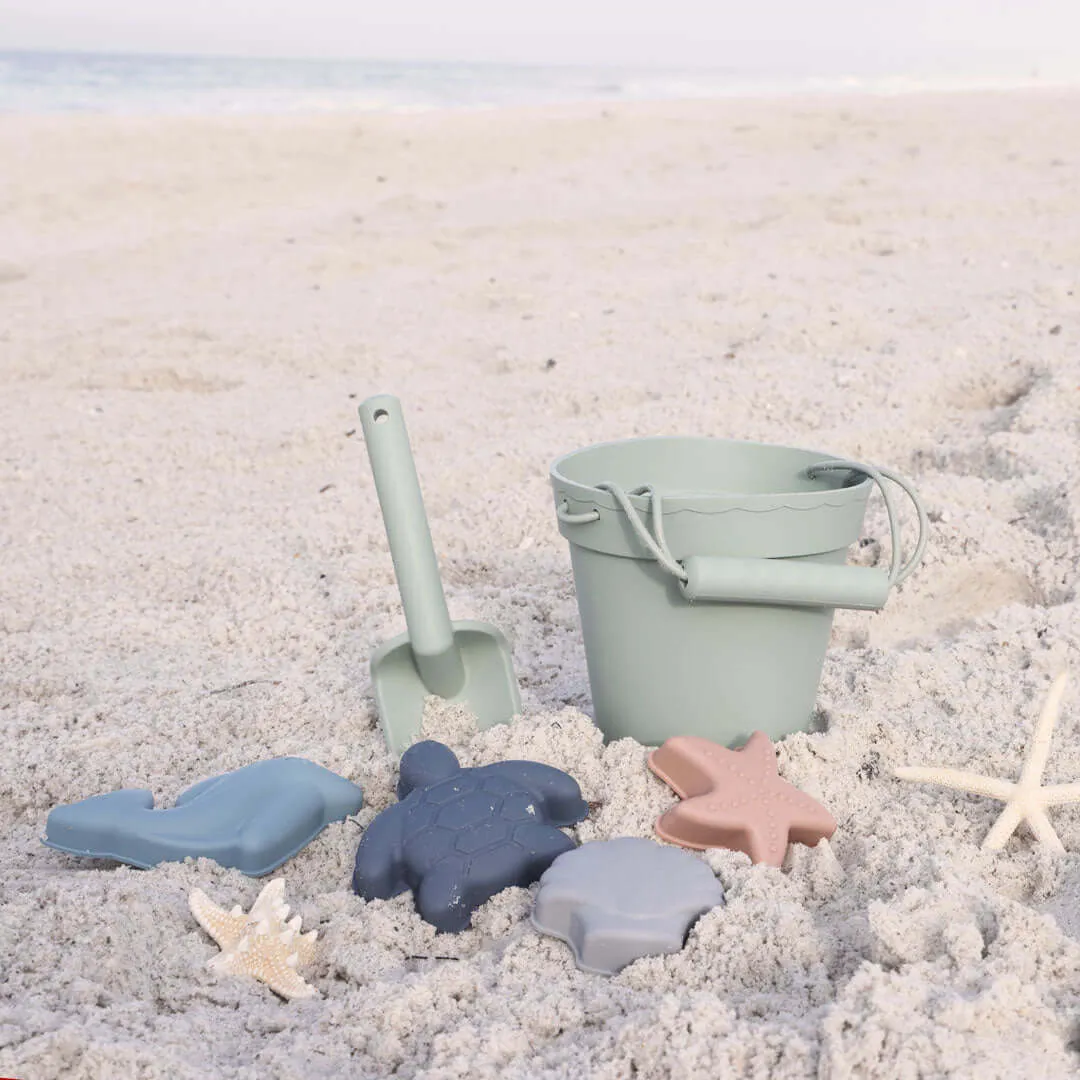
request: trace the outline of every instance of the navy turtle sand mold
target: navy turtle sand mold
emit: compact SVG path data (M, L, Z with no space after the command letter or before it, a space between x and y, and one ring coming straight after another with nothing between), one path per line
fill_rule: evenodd
M420 916L441 931L457 932L468 928L475 909L506 887L528 885L537 880L557 857L576 846L559 828L584 820L589 810L573 777L551 766L527 761L507 761L474 768L462 768L452 750L440 743L426 740L409 748L401 759L397 794L402 801L379 814L364 833L357 854L352 888L365 900L388 899L412 888Z
M163 861L181 861L188 857L205 857L254 877L267 874L298 852L329 824L356 812L363 805L361 788L324 767L303 758L285 757L261 761L198 783L182 793L171 809L154 809L154 795L147 789L123 789L55 808L48 816L43 843L67 854L116 860L145 870Z

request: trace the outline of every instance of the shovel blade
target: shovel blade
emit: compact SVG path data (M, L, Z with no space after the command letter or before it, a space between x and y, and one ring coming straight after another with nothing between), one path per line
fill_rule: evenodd
M465 672L465 680L461 690L447 701L465 706L475 715L480 729L508 721L522 709L508 641L497 628L482 622L458 621L453 623L454 642L460 652ZM408 633L383 644L371 658L371 673L375 698L384 737L393 754L401 754L420 731L425 699L433 693L425 685L416 665Z

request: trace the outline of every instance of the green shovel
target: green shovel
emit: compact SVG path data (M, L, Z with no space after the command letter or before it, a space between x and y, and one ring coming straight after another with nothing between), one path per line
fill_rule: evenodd
M361 403L359 413L405 615L408 632L380 646L371 658L371 675L378 712L386 741L394 753L401 753L420 731L425 698L434 695L465 706L474 714L481 729L509 720L522 709L509 644L498 628L478 621L450 621L425 509L399 400L391 395L377 395Z

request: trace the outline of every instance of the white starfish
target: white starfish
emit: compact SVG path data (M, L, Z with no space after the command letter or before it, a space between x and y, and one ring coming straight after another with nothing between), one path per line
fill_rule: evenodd
M1046 815L1049 806L1080 802L1080 783L1040 786L1047 761L1053 729L1059 714L1069 672L1062 672L1054 680L1037 723L1030 752L1016 783L963 771L930 767L905 767L894 770L897 778L918 782L933 783L1003 801L1007 804L981 845L985 850L1000 850L1022 820L1027 822L1037 841L1062 854L1065 849Z
M284 903L284 878L276 878L264 887L247 914L237 904L230 913L213 903L202 890L194 890L189 899L189 906L196 920L221 948L223 952L211 960L208 965L216 971L249 975L264 982L276 993L287 1000L313 996L318 991L297 974L296 967L313 960L317 931L300 934L301 916L285 922L290 908Z

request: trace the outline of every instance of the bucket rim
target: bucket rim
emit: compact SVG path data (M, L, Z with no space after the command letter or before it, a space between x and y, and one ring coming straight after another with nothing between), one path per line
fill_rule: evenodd
M842 497L845 502L865 500L874 483L869 477L863 476L857 483L811 490L755 492L723 491L707 491L692 495L668 495L661 489L660 494L665 495L664 515L690 509L705 511L711 508L774 508L782 503L793 509L818 505L824 496ZM562 468L567 461L587 452L634 443L695 443L713 445L720 444L797 453L823 462L835 459L836 455L817 450L774 443L707 436L670 436L662 435L603 441L579 448L559 456L550 466L550 477L554 484L572 491L575 502L588 500L607 509L618 509L617 504L609 493L588 483L572 479L564 474ZM650 504L648 496L630 494L628 499L637 509L646 510Z

